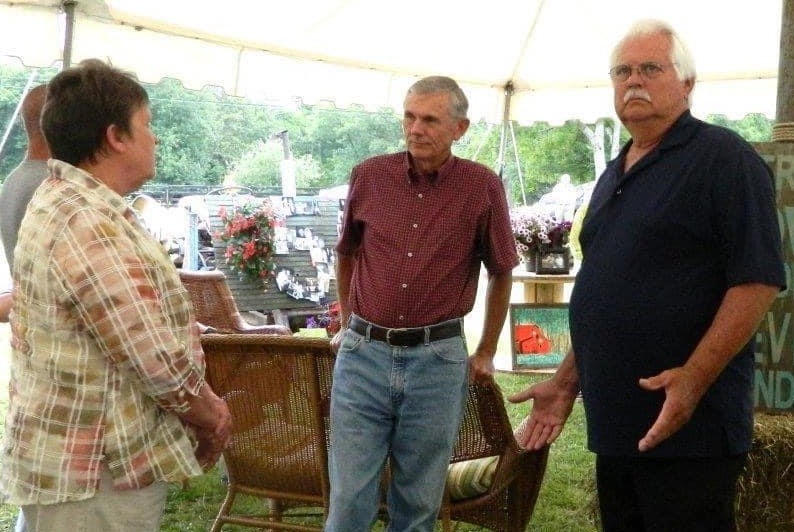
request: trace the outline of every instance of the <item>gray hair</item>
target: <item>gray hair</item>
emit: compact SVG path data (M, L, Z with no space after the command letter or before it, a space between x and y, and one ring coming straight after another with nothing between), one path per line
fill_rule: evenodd
M413 94L448 93L450 96L450 102L451 106L450 113L454 118L461 119L466 119L468 110L468 100L456 81L451 78L443 76L429 76L416 81L408 90L406 96Z
M674 64L678 79L682 81L690 79L694 81L696 77L696 72L694 60L688 48L671 25L661 20L647 19L635 22L617 44L613 50L610 59L610 68L616 65L619 55L627 40L637 37L658 34L666 35L669 39L671 44L670 62Z

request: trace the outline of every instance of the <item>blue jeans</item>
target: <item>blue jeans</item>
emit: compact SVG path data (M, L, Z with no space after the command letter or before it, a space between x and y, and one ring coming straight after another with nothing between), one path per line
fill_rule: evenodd
M391 475L387 498L390 531L433 531L442 498L448 464L458 431L467 390L468 354L465 338L461 336L408 347L393 347L347 329L338 353L334 369L330 414L331 432L331 447L329 455L330 495L330 511L325 527L326 532L361 532L370 529L377 516L380 481L387 457L391 458Z

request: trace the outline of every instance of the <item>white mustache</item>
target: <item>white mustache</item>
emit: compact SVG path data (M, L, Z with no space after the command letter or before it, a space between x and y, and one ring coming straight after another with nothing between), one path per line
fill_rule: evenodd
M625 94L623 99L624 103L628 102L631 99L641 99L651 102L651 96L646 90L638 88L632 88L627 90Z

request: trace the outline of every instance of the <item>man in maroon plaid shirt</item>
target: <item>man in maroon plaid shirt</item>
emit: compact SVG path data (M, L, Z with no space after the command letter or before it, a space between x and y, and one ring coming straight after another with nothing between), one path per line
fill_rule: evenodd
M453 79L435 76L419 80L408 91L404 104L403 128L408 151L370 158L353 168L337 252L337 283L343 327L332 342L337 351L331 400L330 503L327 532L369 530L377 514L380 476L388 456L391 470L388 494L389 530L432 531L443 494L447 466L459 426L469 377L478 381L491 379L498 337L506 316L511 286L511 272L518 262L503 185L497 175L483 165L452 156L451 147L468 129L466 97ZM486 310L481 340L469 357L462 319L473 307L482 264L488 273Z

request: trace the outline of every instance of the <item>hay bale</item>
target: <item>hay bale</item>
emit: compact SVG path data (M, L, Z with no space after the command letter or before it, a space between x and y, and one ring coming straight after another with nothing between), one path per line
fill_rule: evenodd
M764 414L758 413L755 417L753 442L745 470L739 480L736 504L737 526L739 532L794 532L794 497L791 492L794 487L794 415L786 414ZM596 492L594 474L590 472L587 483L588 500L586 504L586 512L595 523L599 522L598 498Z
M787 414L756 414L752 448L748 458L747 466L739 481L737 500L737 525L740 532L794 532L794 497L790 494L794 483L794 416Z

